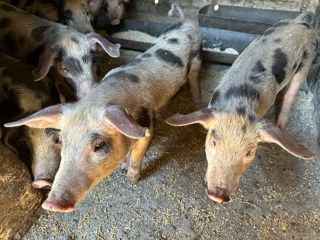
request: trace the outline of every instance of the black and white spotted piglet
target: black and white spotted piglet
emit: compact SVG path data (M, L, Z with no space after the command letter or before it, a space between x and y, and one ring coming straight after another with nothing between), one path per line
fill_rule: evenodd
M311 13L305 12L294 20L281 21L270 28L243 51L226 74L214 92L208 108L185 115L177 114L166 120L169 124L175 126L182 126L197 123L202 124L208 131L206 142L206 153L208 165L205 179L207 183L207 194L213 200L219 202L228 202L230 194L235 190L239 183L242 174L249 166L254 158L258 143L263 141L277 144L293 155L305 159L310 159L316 157L309 150L294 141L281 130L287 123L289 110L302 83L304 82L314 57L317 40L316 32L306 21L313 18ZM266 123L262 118L274 102L278 92L287 85L289 85L283 101L282 108L276 125Z
M93 64L91 51L97 48L101 48L113 57L118 57L120 45L111 43L101 36L95 33L83 34L67 26L43 19L5 3L0 2L0 23L1 27L0 36L0 50L20 60L31 64L37 66L33 73L35 80L39 80L45 77L52 66L55 73L55 78L59 78L54 80L59 83L66 81L80 99L96 84L96 76Z
M90 10L88 5L90 1L86 0L14 0L16 1L8 0L3 0L1 1L9 3L19 8L29 12L38 16L52 21L61 23L69 26L73 28L82 33L87 33L94 32L91 22L94 17ZM95 1L97 0L90 0Z
M197 77L201 62L201 37L197 25L190 22L184 21L175 25L164 33L155 41L154 46L128 63L109 72L94 89L89 92L87 96L76 103L52 106L42 110L26 118L6 125L6 127L11 127L23 125L60 129L63 143L61 154L61 163L48 198L43 204L44 209L56 211L72 211L75 205L92 187L109 174L126 158L124 168L128 169L127 175L130 180L135 182L139 179L143 158L152 137L153 121L153 112L164 106L186 81L188 77L195 103L199 103L199 91Z
M2 125L4 120L10 121L24 117L50 105L59 103L59 96L54 86L46 76L40 83L33 81L32 71L34 67L23 63L0 52L0 103L1 121ZM25 128L27 129L12 129L3 131L3 136L5 144L15 151L21 157L26 158L24 150L31 153L30 159L32 163L31 167L34 177L33 186L37 188L50 185L53 181L55 174L58 169L60 161L60 151L61 145L59 139L59 134L57 130L51 129ZM27 149L23 148L27 145Z

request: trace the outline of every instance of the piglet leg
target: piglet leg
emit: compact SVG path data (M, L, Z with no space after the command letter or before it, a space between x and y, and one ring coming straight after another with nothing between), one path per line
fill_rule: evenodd
M153 133L154 126L154 122L152 120L149 128L150 132L150 135L142 138L138 140L137 141L134 145L131 152L131 155L128 169L127 176L133 183L137 182L139 179L142 166L142 162L146 151L151 141Z
M189 68L188 78L192 96L193 97L193 101L196 105L200 104L201 100L200 96L200 92L198 80L198 74L200 70L201 64L201 59L197 56L196 56L191 59L190 70Z
M295 99L298 92L306 77L306 73L304 71L300 71L294 75L286 92L284 96L282 105L280 113L278 117L277 124L278 127L282 129L285 128L286 125L288 121L288 118L289 112Z

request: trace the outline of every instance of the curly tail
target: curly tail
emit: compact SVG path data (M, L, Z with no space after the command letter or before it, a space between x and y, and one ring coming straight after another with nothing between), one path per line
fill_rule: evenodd
M295 19L295 21L302 21L308 24L313 27L315 27L316 23L316 21L315 14L313 12L309 11L304 11L304 12L298 15Z
M181 21L184 21L185 17L184 18L184 14L180 7L176 4L172 3L171 6L170 10L168 12L168 16L172 17L171 16L173 15L174 9L178 9L177 10L179 14L179 18L180 16Z

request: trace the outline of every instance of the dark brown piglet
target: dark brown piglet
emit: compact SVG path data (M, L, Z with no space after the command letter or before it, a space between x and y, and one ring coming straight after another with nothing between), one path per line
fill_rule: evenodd
M304 82L314 57L317 40L316 32L305 20L310 18L311 13L305 12L294 20L287 20L279 22L267 30L243 51L226 74L214 92L208 108L185 115L177 114L167 119L167 123L174 126L183 126L198 123L202 124L208 131L206 142L206 154L208 165L205 179L207 183L207 195L216 202L228 202L231 194L236 188L244 171L248 168L254 158L257 147L260 142L276 143L284 149L295 156L304 159L311 159L316 156L307 149L293 140L281 130L287 123L289 110L302 83ZM276 125L270 124L261 119L274 102L278 92L288 85L288 87Z

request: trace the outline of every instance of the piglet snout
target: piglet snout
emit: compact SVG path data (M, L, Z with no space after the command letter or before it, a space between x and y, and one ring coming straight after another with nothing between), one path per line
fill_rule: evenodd
M207 193L208 197L212 200L219 203L226 203L230 201L230 198L227 196L226 195L224 190L218 187L215 187L213 190L209 190L208 188Z
M42 205L42 208L46 210L60 212L72 212L74 210L75 206L71 204L66 204L66 205L56 202L50 202L48 199L44 201Z
M39 189L46 188L44 187L49 188L50 188L52 184L51 180L47 179L37 179L33 181L32 184L33 187Z

